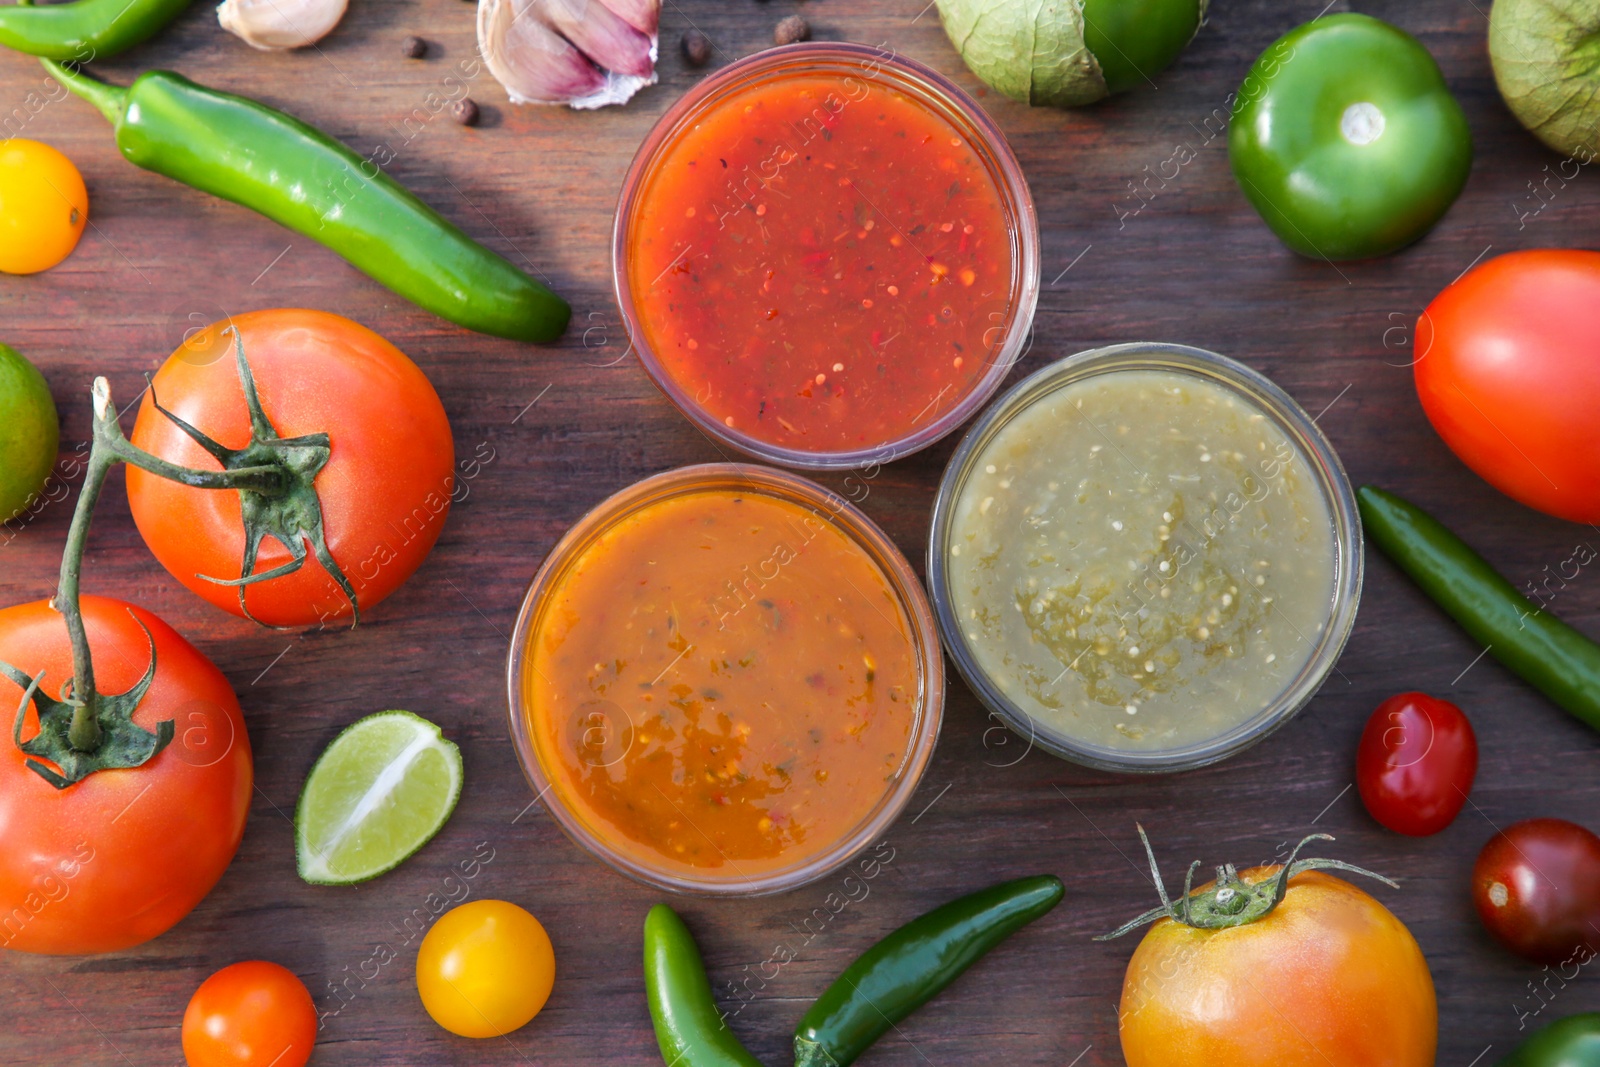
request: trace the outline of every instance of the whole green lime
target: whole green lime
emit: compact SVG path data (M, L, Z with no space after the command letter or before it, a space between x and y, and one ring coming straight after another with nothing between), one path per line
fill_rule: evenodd
M35 366L9 346L0 343L0 521L7 521L24 511L42 490L56 460L59 440L59 425L57 411L45 380Z

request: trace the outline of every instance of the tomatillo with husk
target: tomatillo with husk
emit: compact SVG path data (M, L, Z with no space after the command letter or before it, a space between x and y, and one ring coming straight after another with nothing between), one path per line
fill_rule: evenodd
M1472 138L1465 116L1432 56L1414 37L1397 27L1366 15L1347 13L1322 17L1288 32L1258 58L1235 97L1229 131L1229 150L1233 172L1248 200L1286 246L1303 255L1324 260L1353 260L1390 254L1418 240L1438 222L1463 190L1472 163Z
M970 70L987 84L1012 99L1035 106L1075 107L1091 104L1111 94L1154 82L1152 77L1168 66L1192 39L1203 22L1209 0L937 0L945 30Z
M1586 165L1600 155L1600 0L1496 0L1490 13L1489 52L1497 84L1508 106L1520 122L1547 145Z
M1332 840L1328 834L1313 834L1302 840L1284 862L1238 871L1231 864L1218 868L1215 882L1192 889L1198 860L1189 869L1181 898L1171 900L1142 827L1139 831L1162 904L1099 940L1107 940L1152 923L1128 964L1119 1009L1120 1044L1127 1067L1283 1067L1287 1064L1382 1064L1386 1067L1433 1067L1437 1041L1437 1003L1426 959L1405 925L1372 896L1326 870L1348 871L1395 886L1389 879L1338 860L1298 856L1312 840Z

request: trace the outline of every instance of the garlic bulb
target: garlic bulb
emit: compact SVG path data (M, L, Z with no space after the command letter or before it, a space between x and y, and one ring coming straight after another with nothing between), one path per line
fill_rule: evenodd
M333 30L346 12L348 0L225 0L217 9L219 24L254 48L265 50L293 49L313 44Z
M579 110L623 103L643 86L655 83L660 0L480 0L478 15L479 48L491 72L507 90L512 103L565 103Z

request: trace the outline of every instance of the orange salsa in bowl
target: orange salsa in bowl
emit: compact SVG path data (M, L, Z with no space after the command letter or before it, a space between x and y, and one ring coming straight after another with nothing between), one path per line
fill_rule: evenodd
M759 467L712 465L667 472L621 492L580 522L553 551L530 590L513 641L509 679L513 733L530 780L569 835L616 868L664 888L745 895L780 891L821 876L873 841L910 798L934 744L942 708L942 667L931 610L905 560L864 515L806 480Z
M731 65L698 85L664 117L641 148L622 191L613 250L617 295L641 358L659 386L704 430L748 453L790 466L839 468L914 452L955 427L991 395L1020 351L1037 299L1037 227L1026 185L999 131L959 89L924 67L860 45L816 44L774 49Z

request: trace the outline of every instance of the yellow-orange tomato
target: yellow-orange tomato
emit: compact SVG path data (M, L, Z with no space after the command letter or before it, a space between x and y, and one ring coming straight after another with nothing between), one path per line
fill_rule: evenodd
M553 987L555 968L553 946L543 926L527 910L506 901L486 899L465 903L442 915L428 932L419 947L415 975L419 994L427 1012L443 1028L462 1037L482 1038L502 1036L527 1024L543 1007Z
M1419 947L1406 927L1378 901L1348 882L1315 870L1293 877L1284 900L1271 912L1248 925L1214 930L1195 929L1164 918L1152 925L1129 963L1120 1006L1121 1045L1129 1067L1433 1067L1437 1039L1437 1007L1430 973ZM1254 883L1273 875L1278 868L1265 866L1240 873L1244 881Z
M29 274L55 267L73 251L88 220L88 196L80 173L67 157L47 144L24 139L14 138L0 142L0 273Z

